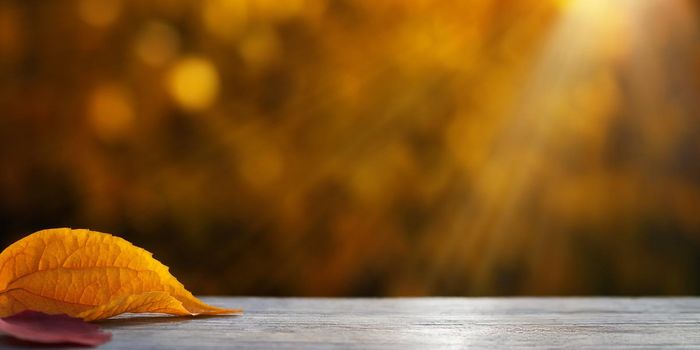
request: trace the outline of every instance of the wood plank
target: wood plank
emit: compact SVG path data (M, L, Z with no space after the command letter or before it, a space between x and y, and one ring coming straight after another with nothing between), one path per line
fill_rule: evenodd
M603 348L700 348L700 298L403 298L381 299L267 298L232 298L211 297L202 299L214 305L246 308L245 316L182 318L125 316L100 323L114 334L113 341L104 345L100 349L381 349L552 348L598 349ZM18 347L22 344L3 338L0 342L2 347Z

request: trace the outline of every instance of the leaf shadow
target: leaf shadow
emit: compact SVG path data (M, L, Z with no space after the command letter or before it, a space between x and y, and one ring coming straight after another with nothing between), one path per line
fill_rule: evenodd
M130 315L122 317L104 320L95 323L106 329L150 325L184 323L199 320L213 319L217 318L240 317L240 314L231 314L229 315L208 315L186 316L151 315Z

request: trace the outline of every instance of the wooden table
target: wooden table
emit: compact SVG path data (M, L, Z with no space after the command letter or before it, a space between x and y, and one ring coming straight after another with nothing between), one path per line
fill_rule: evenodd
M202 299L214 305L245 308L246 313L242 316L206 317L193 318L126 316L101 322L104 328L112 332L115 338L100 349L298 349L389 349L550 348L594 349L607 348L700 348L700 298L408 298L386 299L262 298L233 298L210 297ZM27 345L2 337L0 347L21 347Z

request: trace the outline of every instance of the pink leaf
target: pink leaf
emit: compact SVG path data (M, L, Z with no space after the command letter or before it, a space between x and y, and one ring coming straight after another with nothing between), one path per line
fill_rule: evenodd
M70 343L91 346L95 346L103 344L111 339L111 333L101 331L99 326L88 323L79 318L75 318L65 315L50 315L34 311L24 311L18 314L0 319L0 331L6 334L22 340L41 343Z

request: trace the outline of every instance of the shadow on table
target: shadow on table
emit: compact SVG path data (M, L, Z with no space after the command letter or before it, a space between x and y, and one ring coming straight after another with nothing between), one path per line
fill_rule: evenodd
M242 315L209 315L187 316L171 316L155 314L153 315L140 315L127 315L117 318L104 320L96 322L98 324L102 327L109 329L110 328L136 326L160 324L167 324L182 323L200 320L231 317L238 317Z
M101 327L106 330L124 327L153 325L160 324L173 324L200 320L227 317L236 317L241 315L209 315L187 316L171 316L156 314L143 315L139 314L121 316L119 318L104 320L96 322ZM0 349L10 348L43 349L81 348L90 348L69 343L49 343L45 344L18 339L11 336L0 334Z

